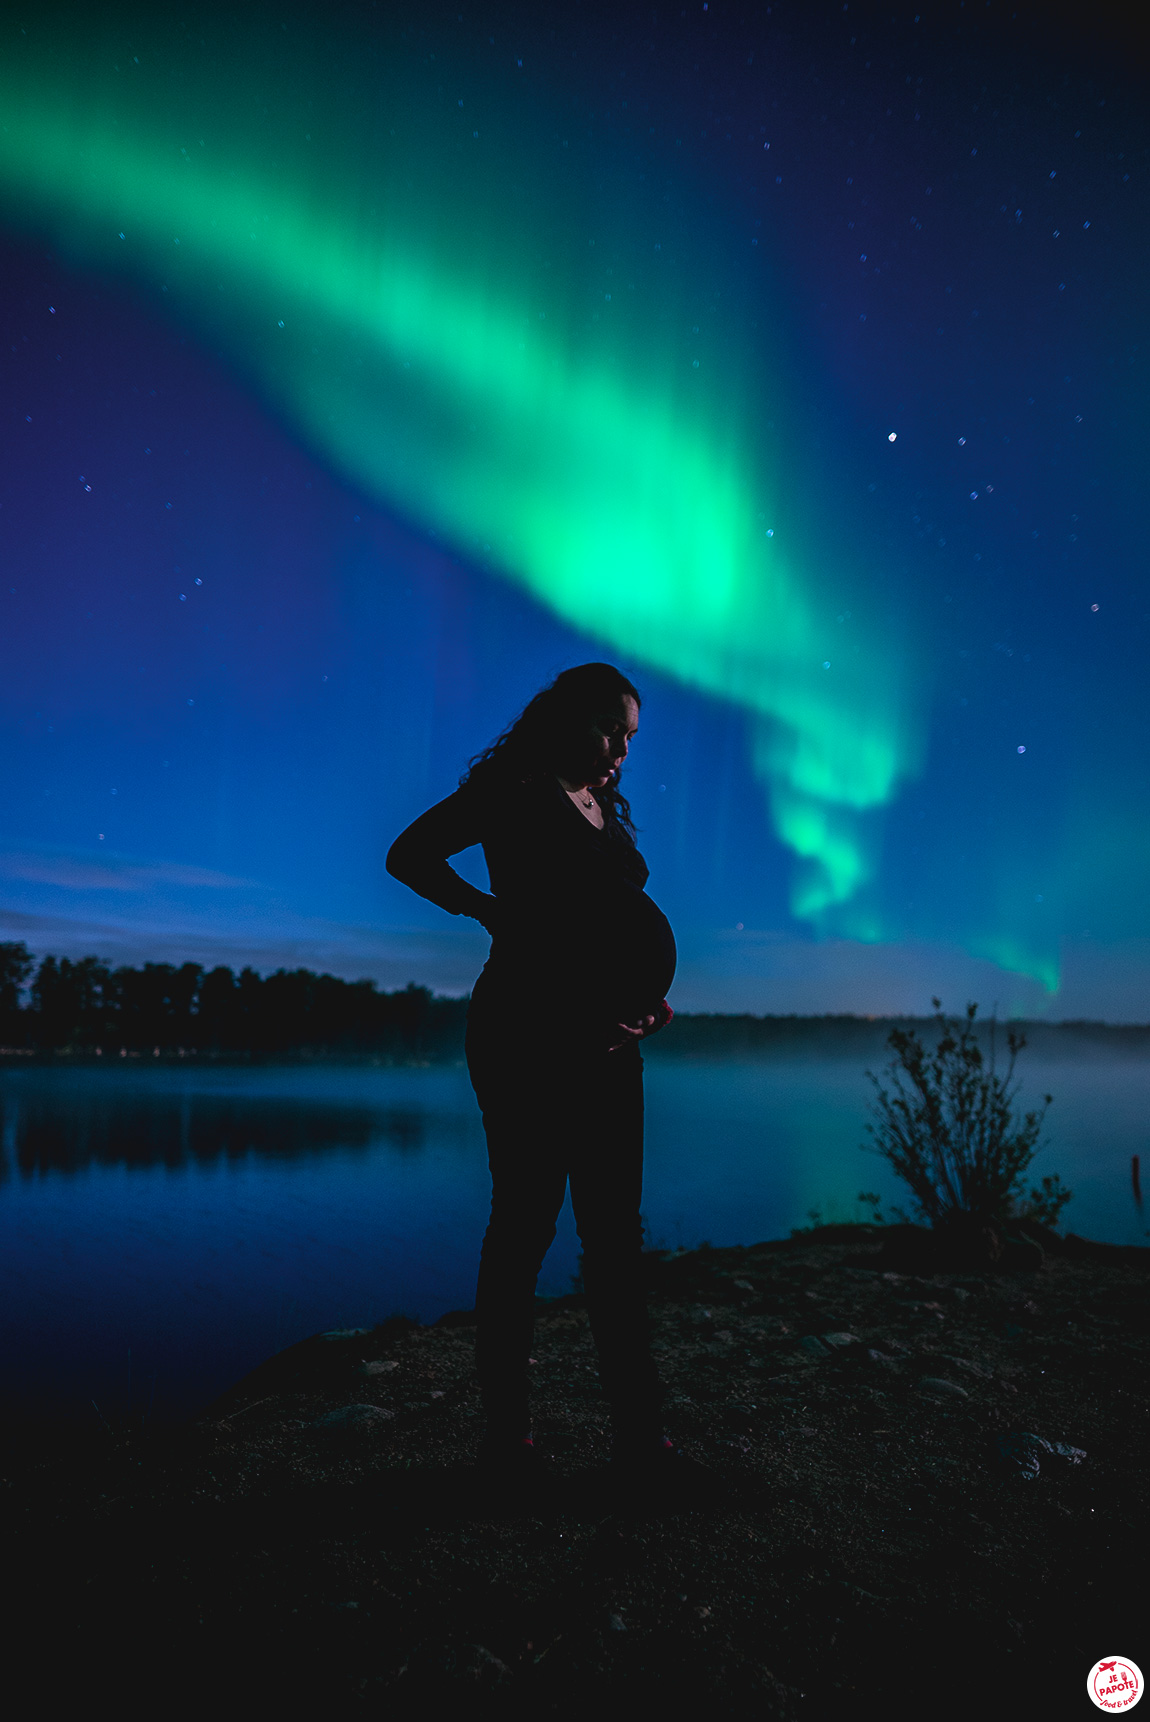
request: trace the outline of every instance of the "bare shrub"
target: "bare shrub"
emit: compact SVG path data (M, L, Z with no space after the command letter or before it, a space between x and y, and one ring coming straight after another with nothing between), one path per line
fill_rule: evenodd
M916 1217L934 1227L999 1226L1011 1220L1030 1219L1053 1227L1071 1194L1054 1174L1023 1195L1023 1178L1038 1148L1050 1094L1038 1109L1019 1114L1014 1105L1018 1092L1014 1066L1027 1041L1015 1028L1007 1029L1008 1058L1004 1073L996 1068L996 1026L992 1021L989 1058L985 1058L974 1029L978 1005L968 1004L964 1019L945 1017L939 999L932 999L940 1036L932 1054L915 1031L895 1028L887 1039L894 1056L884 1071L885 1083L867 1070L877 1098L868 1108L876 1122L865 1127L873 1140L869 1147L886 1159L911 1192Z

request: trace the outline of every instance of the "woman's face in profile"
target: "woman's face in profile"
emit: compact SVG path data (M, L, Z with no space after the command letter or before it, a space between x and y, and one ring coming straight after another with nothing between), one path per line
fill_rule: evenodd
M583 756L579 762L579 778L592 788L605 787L627 756L629 747L638 730L639 708L634 698L625 695L617 702L595 715L587 733Z

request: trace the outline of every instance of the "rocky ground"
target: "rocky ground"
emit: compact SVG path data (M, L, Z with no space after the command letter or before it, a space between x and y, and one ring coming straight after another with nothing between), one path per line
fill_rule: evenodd
M1150 1668L1142 1571L1146 1508L1150 1252L1070 1244L1013 1271L916 1273L899 1234L830 1228L783 1242L649 1259L657 1349L671 1392L667 1427L705 1473L663 1494L637 1495L611 1482L605 1417L584 1310L577 1297L540 1305L535 1362L538 1442L552 1475L526 1499L485 1494L470 1468L480 1431L468 1315L313 1339L266 1363L188 1430L160 1438L103 1430L97 1438L10 1431L4 1478L6 1570L20 1581L6 1609L8 1664L31 1676L40 1714L76 1697L164 1715L282 1709L377 1715L583 1716L591 1703L639 1705L655 1713L777 1717L1094 1715L1084 1689L1091 1663L1118 1652Z

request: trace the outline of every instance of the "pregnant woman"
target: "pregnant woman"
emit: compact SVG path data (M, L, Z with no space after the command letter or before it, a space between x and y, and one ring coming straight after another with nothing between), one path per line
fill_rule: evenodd
M478 920L492 934L491 954L473 990L467 1025L467 1061L486 1130L492 1183L491 1216L482 1247L477 1292L477 1367L487 1424L481 1460L495 1470L530 1473L534 1460L527 1390L536 1280L570 1181L572 1204L583 1251L583 1279L603 1387L612 1408L614 1461L627 1468L660 1472L675 1456L661 1426L662 1387L651 1357L640 1264L643 1106L641 1040L671 1020L666 998L675 969L675 944L668 921L644 891L649 869L636 848L628 803L618 788L619 773L638 728L640 698L632 683L610 664L589 664L563 671L471 765L456 792L419 817L394 843L387 857L388 872L440 907ZM492 893L473 888L452 869L447 858L477 843L484 850Z

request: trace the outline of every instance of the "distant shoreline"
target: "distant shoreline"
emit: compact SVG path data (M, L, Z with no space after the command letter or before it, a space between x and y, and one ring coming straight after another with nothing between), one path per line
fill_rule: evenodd
M938 1027L934 1017L826 1015L754 1015L750 1013L678 1013L667 1029L644 1044L644 1058L655 1062L755 1060L779 1058L845 1059L881 1057L894 1028L917 1031L929 1044ZM52 1048L0 1046L0 1068L311 1065L389 1068L452 1067L464 1063L463 1034L466 1000L452 1000L451 1020L439 1024L432 1044L400 1044L390 1036L374 1047L299 1044L272 1048L162 1045L69 1045ZM1004 1055L1007 1029L1022 1034L1033 1057L1072 1058L1107 1056L1150 1059L1150 1024L1122 1024L1074 1020L1060 1022L986 1019L977 1025L980 1038L988 1048L993 1035Z
M370 979L350 980L301 968L262 975L252 969L148 962L115 967L96 956L36 958L23 942L0 941L0 1066L123 1062L396 1065L454 1065L462 1062L470 996L439 995L414 982L388 993ZM874 1058L884 1051L893 1028L915 1029L930 1043L938 1019L911 1015L682 1013L643 1048L652 1059ZM978 1023L978 1034L990 1047L1011 1028L1053 1056L1150 1056L1150 1024L997 1022L992 1018Z
M667 1030L643 1048L645 1057L716 1058L815 1055L822 1057L870 1057L885 1053L891 1032L896 1029L915 1031L926 1044L934 1045L939 1031L935 1016L866 1016L830 1014L818 1016L685 1013L676 1017ZM1021 1035L1034 1057L1090 1056L1104 1053L1150 1058L1150 1024L1114 1024L1086 1021L1054 1022L984 1018L976 1023L978 1038L986 1049L994 1042L1002 1055L1007 1053L1006 1037L1009 1030Z

